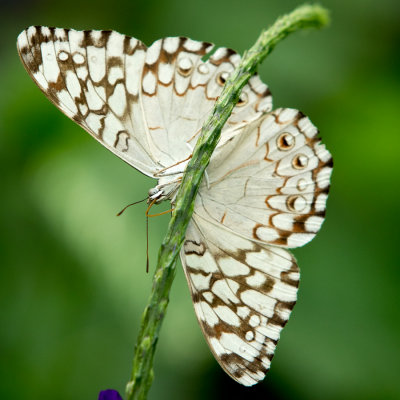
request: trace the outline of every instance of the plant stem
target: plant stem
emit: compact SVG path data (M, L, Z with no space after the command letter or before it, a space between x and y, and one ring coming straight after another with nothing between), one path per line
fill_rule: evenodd
M203 126L201 134L194 149L192 157L183 176L182 182L176 200L176 205L169 224L167 233L163 241L159 252L157 268L154 275L153 286L149 301L142 316L141 327L135 349L131 379L128 383L126 388L127 400L145 400L153 379L153 361L160 328L168 306L170 289L175 275L176 267L176 260L184 240L186 228L192 216L195 198L205 170L212 154L219 140L222 128L229 117L238 100L242 89L255 72L257 67L273 49L277 43L291 33L304 28L320 28L327 24L329 19L327 10L317 5L305 5L299 7L289 14L282 16L267 30L262 32L255 44L245 53L239 65L227 81L220 96L216 102L213 111Z

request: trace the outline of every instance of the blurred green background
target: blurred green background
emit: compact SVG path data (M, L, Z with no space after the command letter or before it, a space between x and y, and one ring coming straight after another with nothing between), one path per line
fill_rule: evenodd
M100 390L110 387L123 391L130 372L132 354L141 315L151 287L151 274L145 275L145 231L144 204L130 209L120 219L114 216L125 204L145 197L154 183L115 157L60 112L43 95L23 70L14 43L20 31L30 25L44 25L82 29L113 29L138 38L148 44L161 37L183 35L231 47L241 52L277 17L302 3L298 1L261 0L143 1L128 0L46 1L2 1L0 13L0 159L1 171L0 296L1 302L0 363L0 398L10 400L28 399L95 400ZM223 399L227 398L282 399L400 399L399 239L400 135L398 119L400 107L400 3L396 0L321 1L331 10L332 26L322 31L297 33L281 43L260 68L260 74L273 93L275 107L286 106L301 109L318 126L335 164L326 222L317 238L309 245L295 251L302 273L299 301L283 334L270 372L264 382L250 389L242 388L223 373L209 351L196 321L184 276L179 266L155 361L156 376L149 399ZM150 252L152 271L169 216L150 220Z

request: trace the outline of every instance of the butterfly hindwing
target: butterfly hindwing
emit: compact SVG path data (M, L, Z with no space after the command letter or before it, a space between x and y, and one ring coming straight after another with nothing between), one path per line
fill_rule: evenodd
M296 301L299 278L299 270L293 256L284 249L259 244L241 237L219 225L195 216L189 225L181 253L181 257L191 293L197 317L206 339L219 364L231 377L243 385L250 386L263 379L268 370L282 329L287 321Z
M207 179L203 181L196 202L194 213L214 221L251 240L291 248L301 246L310 241L318 231L324 219L332 165L332 159L330 154L317 136L318 131L306 116L294 109L278 109L247 125L240 134L236 136L215 151L207 170Z

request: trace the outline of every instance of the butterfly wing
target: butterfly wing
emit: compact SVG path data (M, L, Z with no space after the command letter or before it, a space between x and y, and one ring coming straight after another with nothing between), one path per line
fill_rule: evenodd
M180 37L171 37L155 41L147 51L143 75L143 108L146 119L149 123L150 133L162 154L162 163L166 166L190 156L201 129L216 100L220 94L225 81L240 61L240 56L230 49L218 48L205 63L202 59L213 47L210 43L200 42ZM225 126L223 135L231 135L241 126L264 111L271 110L271 97L268 89L256 75L245 88L241 100ZM155 114L154 109L159 109L161 113Z
M120 158L149 176L154 176L157 171L187 158L191 153L203 123L220 93L225 80L241 59L233 50L220 48L205 62L201 59L214 47L209 43L183 38L167 38L156 41L148 48L139 40L111 31L87 31L42 27L30 27L19 35L17 45L23 64L33 79L49 99L62 111L86 130L96 139ZM225 137L233 136L237 128L263 112L271 110L271 97L267 87L255 75L244 89L242 98L224 129Z
M292 109L279 109L247 125L242 132L216 150L207 169L207 179L203 181L196 201L194 213L220 224L238 234L254 241L291 248L302 246L311 240L319 230L324 219L332 169L332 159L330 154L317 136L318 131L302 113Z
M224 370L234 379L243 385L250 386L263 379L268 370L282 329L286 323L296 301L299 278L299 271L293 256L285 250L257 243L239 236L220 225L195 215L188 227L184 245L181 251L181 258L193 300L195 311L205 337L215 357Z
M62 111L86 130L96 139L120 158L149 176L153 176L158 166L157 160L153 153L147 125L142 115L140 93L141 75L147 48L139 41L111 31L78 31L66 29L39 27L30 27L19 35L17 45L23 64L33 79L48 98Z
M320 227L324 218L332 164L331 156L317 137L317 130L303 114L291 109L279 109L247 124L240 133L226 141L214 152L196 199L193 218L189 225L181 254L181 258L192 295L196 314L207 341L217 360L228 374L240 383L249 386L263 379L269 367L281 330L286 323L296 300L299 280L299 271L293 256L282 247L295 247L303 245L313 238Z

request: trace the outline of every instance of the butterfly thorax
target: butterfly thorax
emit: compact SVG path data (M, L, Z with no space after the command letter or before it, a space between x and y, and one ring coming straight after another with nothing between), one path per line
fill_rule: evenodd
M154 175L154 177L158 178L158 184L156 187L149 189L149 194L148 201L149 203L155 200L155 203L158 204L165 200L170 200L172 204L174 204L178 189L181 183L183 174L191 156L190 154L189 156L173 164L163 168L157 171Z
M150 189L148 195L148 203L155 201L156 205L166 200L170 200L172 204L174 204L178 189L182 178L182 174L177 175L169 175L161 177L158 181L158 185Z

